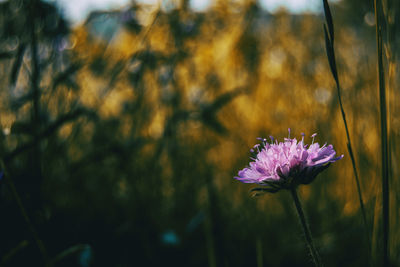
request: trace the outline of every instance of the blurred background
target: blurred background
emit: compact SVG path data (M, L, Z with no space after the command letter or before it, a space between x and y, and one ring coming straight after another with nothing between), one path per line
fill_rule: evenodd
M0 151L7 175L0 180L0 266L289 266L312 266L300 225L288 191L253 198L249 192L253 186L232 179L249 161L250 149L257 142L256 138L272 135L280 140L287 136L288 127L298 139L303 131L309 143L314 132L319 133L315 141L333 144L337 152L346 156L320 175L311 185L300 187L299 192L317 246L325 266L366 266L379 262L382 247L379 103L377 85L377 63L373 1L339 0L330 2L335 26L335 46L344 107L349 125L369 227L364 226L335 85L325 52L322 1L223 0L137 1L79 1L1 0L0 5ZM384 1L385 22L384 27L385 74L388 98L390 161L390 252L393 265L400 266L399 183L399 81L398 63L400 1Z

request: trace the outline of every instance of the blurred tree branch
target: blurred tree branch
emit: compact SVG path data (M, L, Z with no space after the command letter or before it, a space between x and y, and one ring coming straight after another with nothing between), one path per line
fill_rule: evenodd
M37 145L39 142L55 133L56 131L66 123L71 122L83 115L93 115L94 113L84 108L80 108L75 110L61 116L53 122L48 125L45 129L38 133L36 138L24 144L20 145L10 152L6 153L3 157L6 164L13 159L13 158Z

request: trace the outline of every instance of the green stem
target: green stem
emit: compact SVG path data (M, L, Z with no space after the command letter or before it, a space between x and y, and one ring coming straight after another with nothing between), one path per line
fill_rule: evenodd
M297 192L295 188L291 188L290 191L294 201L299 217L300 221L302 225L306 241L312 257L314 262L315 266L322 266L322 264L318 253L313 242L313 241L310 230L305 218L301 203L298 197Z

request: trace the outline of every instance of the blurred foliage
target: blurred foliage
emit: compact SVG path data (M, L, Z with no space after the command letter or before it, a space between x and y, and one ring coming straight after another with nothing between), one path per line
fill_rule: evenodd
M380 143L373 7L368 1L342 0L333 5L338 70L342 83L344 104L360 175L372 240L372 257L363 226L351 164L346 148L346 139L333 79L330 74L324 47L322 15L306 14L294 15L281 11L273 15L265 11L252 1L218 1L203 13L190 10L187 2L158 7L134 3L122 10L92 12L83 25L72 28L51 2L34 0L0 2L0 128L0 152L34 227L43 241L53 266L155 266L169 264L178 266L304 266L311 264L290 198L285 192L253 199L248 192L252 185L241 184L232 178L248 163L248 149L257 142L256 137L274 136L280 139L287 135L288 126L294 134L318 132L317 141L332 143L345 158L332 166L311 185L301 188L301 194L316 243L326 266L364 266L379 259L380 233ZM399 152L398 83L399 3L389 0L386 4L385 39L391 155L391 226L390 246L393 264L400 264L399 191ZM0 182L0 255L0 266L42 266L44 261L9 189L2 178Z

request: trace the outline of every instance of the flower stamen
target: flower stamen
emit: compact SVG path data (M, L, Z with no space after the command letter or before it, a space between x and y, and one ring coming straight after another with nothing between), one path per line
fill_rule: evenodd
M312 139L312 145L314 143L315 135L316 137L317 133L313 133L315 134L311 135Z

